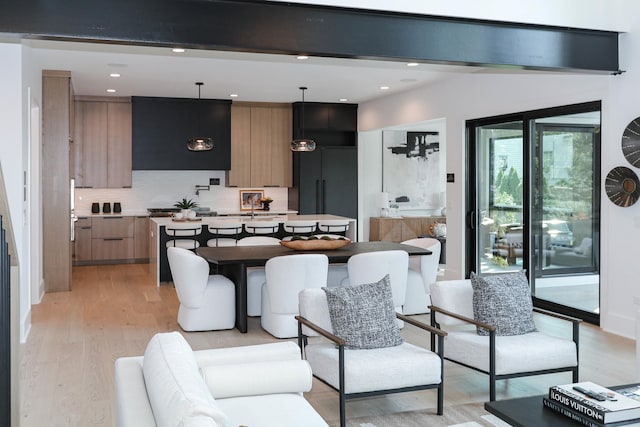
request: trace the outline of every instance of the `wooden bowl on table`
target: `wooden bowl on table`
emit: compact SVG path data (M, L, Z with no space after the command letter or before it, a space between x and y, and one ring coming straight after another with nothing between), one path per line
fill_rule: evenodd
M302 251L309 250L332 250L341 248L351 243L351 240L347 238L335 239L323 239L319 238L317 239L302 239L287 241L281 241L280 244L290 249Z

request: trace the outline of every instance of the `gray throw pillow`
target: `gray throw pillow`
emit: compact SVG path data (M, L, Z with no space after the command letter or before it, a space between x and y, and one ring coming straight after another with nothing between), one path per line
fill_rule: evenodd
M375 283L340 287L322 288L326 293L330 317L334 334L347 342L346 347L353 349L370 349L397 346L403 342L396 320L391 288L388 274L383 279Z
M496 327L496 335L518 335L537 331L533 319L533 308L529 284L524 272L515 272L483 277L471 273L471 282L473 289L473 303L474 319L478 321L492 325ZM478 326L477 331L478 335L489 335L489 331Z

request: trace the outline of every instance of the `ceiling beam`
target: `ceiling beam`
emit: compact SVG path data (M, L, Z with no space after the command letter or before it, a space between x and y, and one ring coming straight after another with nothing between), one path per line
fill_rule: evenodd
M176 46L201 49L368 59L495 67L581 71L596 73L619 73L618 32L420 15L391 12L251 0L123 0L97 1L75 0L14 0L0 2L0 33L21 37L158 46Z

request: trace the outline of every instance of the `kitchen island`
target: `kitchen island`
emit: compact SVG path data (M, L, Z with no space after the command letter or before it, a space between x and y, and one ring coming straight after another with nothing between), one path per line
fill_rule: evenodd
M333 220L348 220L350 224L345 236L353 241L356 241L357 230L356 223L356 219L327 214L315 215L299 215L295 214L275 215L263 215L257 215L252 219L250 215L229 216L221 217L203 217L193 223L196 225L202 225L202 234L195 236L202 247L206 247L207 241L213 237L207 230L207 225L214 221L218 221L222 219L237 220L242 222L257 221L276 221L280 223L280 230L276 236L281 237L285 235L282 226L284 222L291 220L316 221ZM164 230L166 226L174 223L172 217L153 217L149 219L149 234L150 238L149 247L149 266L151 274L156 278L156 282L159 287L164 282L172 281L166 253L166 242L172 238L166 234ZM243 236L247 233L243 231Z

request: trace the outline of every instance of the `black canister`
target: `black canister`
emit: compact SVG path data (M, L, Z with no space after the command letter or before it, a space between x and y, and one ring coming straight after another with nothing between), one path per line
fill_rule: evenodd
M114 202L113 211L115 213L120 213L122 212L121 203L119 202Z
M91 204L91 212L95 214L100 212L100 208L99 203L95 202Z
M105 213L111 213L111 204L109 202L105 202L104 204L103 202L102 212Z

